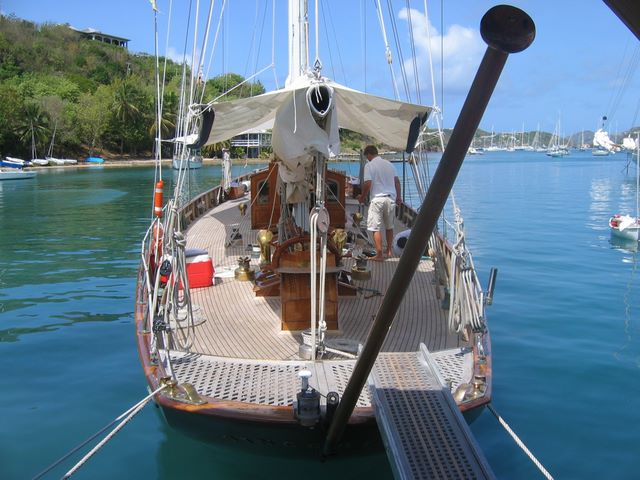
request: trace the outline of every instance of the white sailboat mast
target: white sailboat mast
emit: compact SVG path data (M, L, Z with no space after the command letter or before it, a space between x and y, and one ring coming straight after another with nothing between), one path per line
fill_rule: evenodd
M284 86L288 86L295 82L302 74L308 70L309 59L308 52L308 38L309 34L308 13L308 4L307 0L289 0L289 12L288 14L289 24L288 28L289 32L289 73Z

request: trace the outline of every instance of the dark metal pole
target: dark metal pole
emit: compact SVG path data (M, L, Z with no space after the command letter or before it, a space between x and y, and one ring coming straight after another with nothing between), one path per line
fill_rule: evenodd
M535 25L526 13L514 7L502 5L491 8L483 17L481 23L481 34L488 46L445 151L422 204L395 272L349 382L335 413L324 443L322 455L331 455L342 435L391 325L410 282L414 274L448 196L509 54L525 50L535 38Z

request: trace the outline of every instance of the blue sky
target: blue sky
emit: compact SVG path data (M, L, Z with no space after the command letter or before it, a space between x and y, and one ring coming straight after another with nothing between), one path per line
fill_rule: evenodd
M635 68L640 53L638 41L601 0L515 0L510 3L525 10L536 23L536 38L530 49L510 57L481 124L484 130L513 131L541 129L552 132L559 120L563 134L599 128L603 114L608 117L606 128L612 133L640 125L639 105L640 77ZM385 59L382 35L374 8L376 0L321 0L320 54L324 75L353 88L388 97L395 96L390 71ZM258 77L269 90L283 84L287 74L287 52L286 1L278 0L275 7L275 35L271 0L227 0L226 14L211 65L204 70L212 76L228 70L247 76L272 64L272 52L276 64ZM429 25L436 82L437 103L442 108L445 127L452 127L486 47L479 34L480 18L489 8L498 3L481 0L428 1ZM36 22L67 23L77 28L92 28L128 38L130 51L152 53L154 48L154 20L149 0L112 0L100 2L81 0L0 0L1 12ZM405 61L411 56L407 26L410 17L413 28L422 103L433 104L427 52L427 26L423 0L411 0L412 15L407 14L405 1L394 0L394 17ZM184 48L188 0L174 0L168 44L166 35L170 0L158 0L159 51L177 59ZM400 61L394 42L391 18L384 0L382 4L385 26L392 50L395 79L401 90ZM213 39L222 0L216 0L211 35ZM407 63L408 82L415 86L412 64ZM206 17L210 2L202 1L200 17ZM313 25L310 40L314 59L315 35ZM201 23L197 51L201 49L203 27ZM313 24L315 1L310 0L311 20ZM411 100L418 101L414 92Z

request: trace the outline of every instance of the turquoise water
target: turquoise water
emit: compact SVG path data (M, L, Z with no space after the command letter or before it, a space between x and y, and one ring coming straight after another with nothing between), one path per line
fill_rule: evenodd
M492 265L499 269L494 305L488 309L493 346L494 368L494 406L556 478L636 478L640 463L640 412L635 405L640 394L640 345L638 255L630 246L612 242L605 224L610 214L632 212L635 207L635 172L626 172L624 155L600 159L583 153L559 160L539 154L496 152L466 159L454 191L464 216L467 238L483 283ZM34 181L0 182L0 357L3 363L0 385L0 479L22 479L34 476L146 395L145 382L138 362L133 325L134 289L140 241L148 222L153 175L151 168L42 170ZM195 442L166 427L154 406L148 406L76 474L76 478L291 478L296 474L312 478L388 478L390 473L383 456L374 456L356 464L341 460L318 463L237 454ZM471 427L498 478L542 478L487 410ZM216 184L220 167L205 167L192 178L193 191ZM58 479L80 458L78 454L45 477ZM164 179L170 184L174 173L166 170Z

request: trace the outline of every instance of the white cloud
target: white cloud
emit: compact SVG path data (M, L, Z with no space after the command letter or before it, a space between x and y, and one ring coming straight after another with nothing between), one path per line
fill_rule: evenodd
M445 93L466 93L474 76L486 46L481 37L478 30L458 25L452 25L444 35L426 18L425 14L415 9L411 9L411 21L422 90L430 92L430 84L424 84L430 78L429 69L429 47L430 45L436 84L440 81L441 70L444 78ZM413 82L413 67L410 60L405 62L405 69ZM405 7L399 13L399 18L408 22L409 17L408 11ZM443 71L441 65L445 65Z
M174 47L168 46L167 51L165 55L167 58L177 63L182 64L185 59L183 52L180 52L176 49Z

